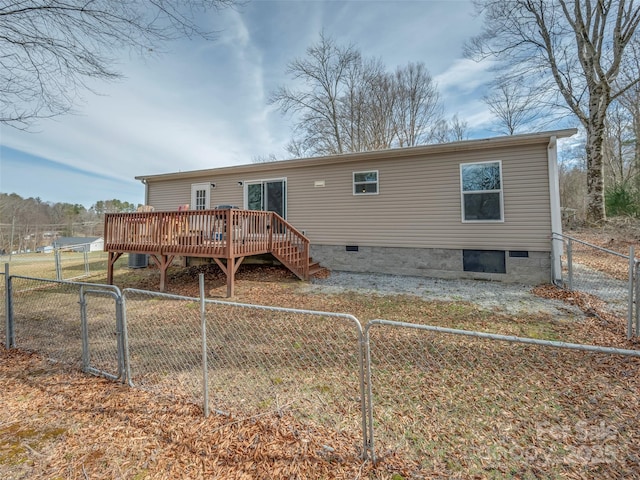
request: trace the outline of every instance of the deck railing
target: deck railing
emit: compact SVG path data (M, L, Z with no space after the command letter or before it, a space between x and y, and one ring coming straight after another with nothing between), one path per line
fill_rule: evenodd
M309 279L309 242L305 235L300 232L278 215L274 214L271 218L272 220L271 233L271 253L288 268L295 273L301 278L305 279Z
M271 253L303 280L308 278L309 251L309 241L304 235L285 220L273 212L232 209L214 210L121 213L105 215L105 251L220 258L236 258L267 253Z

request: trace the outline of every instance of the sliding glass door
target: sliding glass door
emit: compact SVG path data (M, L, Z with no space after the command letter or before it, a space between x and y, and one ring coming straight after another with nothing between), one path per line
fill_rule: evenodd
M245 182L245 208L251 210L272 211L286 219L286 179L278 179L276 180L253 181Z

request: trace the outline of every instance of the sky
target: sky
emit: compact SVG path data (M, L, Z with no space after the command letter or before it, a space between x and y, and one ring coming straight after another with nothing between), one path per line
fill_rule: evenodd
M286 74L287 62L303 56L307 47L317 42L321 31L343 45L354 43L365 57L379 57L390 70L410 62L424 62L437 84L448 118L455 114L468 123L470 138L494 136L491 132L492 118L482 100L492 76L488 66L462 58L463 43L481 30L481 20L475 17L470 0L363 1L250 0L240 7L213 12L205 19L219 33L216 41L182 40L166 44L164 54L150 57L124 56L117 68L125 77L116 82L97 84L98 95L87 92L76 108L77 113L39 122L30 133L5 126L0 127L0 192L16 193L24 197L40 197L43 201L79 203L88 208L98 200L116 199L143 204L145 187L133 177L138 176L251 163L256 156L288 158L285 148L291 137L293 118L282 116L275 106L268 103L269 94L279 86L292 82Z

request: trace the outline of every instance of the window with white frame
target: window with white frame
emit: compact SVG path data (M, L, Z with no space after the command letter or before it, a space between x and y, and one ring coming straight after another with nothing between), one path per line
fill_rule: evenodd
M203 190L196 190L195 194L196 194L195 210L204 210L206 207L206 190L202 189Z
M378 172L376 169L375 171L353 172L353 195L371 195L378 194Z
M501 161L491 161L489 162L466 163L460 165L462 204L462 220L467 222L482 221L503 221L503 199L501 165Z

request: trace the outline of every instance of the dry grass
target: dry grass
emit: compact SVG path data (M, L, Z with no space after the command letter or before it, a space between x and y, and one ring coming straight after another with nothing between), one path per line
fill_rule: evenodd
M422 471L447 477L480 478L581 478L631 478L640 473L640 432L637 427L640 416L630 405L638 401L640 361L632 359L530 346L389 328L380 330L372 339L374 410L378 453L396 452L421 461Z
M89 275L85 277L85 260L84 253L78 252L60 252L61 275L64 280L75 279L82 279L86 281L97 282L106 280L107 258L107 252L89 252L87 259ZM13 255L9 266L11 275L15 275L47 279L56 279L56 271L55 255L51 253L31 253L25 254ZM115 269L119 272L126 272L127 256L125 255L116 262Z
M167 400L102 379L86 376L36 356L14 351L0 350L0 394L3 404L0 423L0 476L5 479L37 478L66 479L198 479L309 478L390 478L393 472L403 473L407 465L392 457L376 467L358 459L358 439L317 425L299 423L288 413L229 419L217 415L204 420L198 407L178 399Z
M233 417L214 415L206 420L185 392L166 386L167 395L160 396L68 370L30 354L1 351L0 394L4 409L0 413L0 475L4 478L394 478L640 478L640 416L635 406L640 400L640 364L636 359L492 342L399 329L372 329L372 366L376 451L381 461L376 467L360 460L362 441L353 420L356 411L332 412L331 395L347 397L340 371L334 364L353 360L343 353L323 350L321 342L310 341L309 351L322 358L310 368L299 349L298 329L264 330L274 319L253 314L242 317L230 306L219 321L219 393ZM637 342L626 342L622 325L604 315L554 319L546 315L509 316L462 302L425 302L414 297L343 294L319 295L298 289L299 282L284 270L243 265L238 273L235 300L249 303L352 313L363 322L377 318L571 342L637 348ZM169 270L169 292L190 296L198 296L197 275L205 272L208 297L224 297L225 278L216 267L197 267ZM137 310L147 315L141 324L154 327L144 331L145 346L171 339L176 326L186 326L188 314L176 312L164 302L158 302L152 307ZM158 284L157 270L119 271L118 285L155 290ZM594 299L546 287L535 292L581 306L588 313L599 306ZM305 389L326 406L303 416L296 404ZM237 356L248 337L233 335L243 330L254 334L250 352ZM254 386L257 398L250 398L245 411L233 404L235 395L248 399ZM260 381L243 371L243 365L265 370ZM291 362L295 352L295 378L289 382L286 364ZM200 375L177 360L184 376ZM326 328L319 323L310 327L316 339ZM264 401L277 392L275 404ZM263 348L269 343L276 347L271 353ZM197 346L188 351L197 357Z

